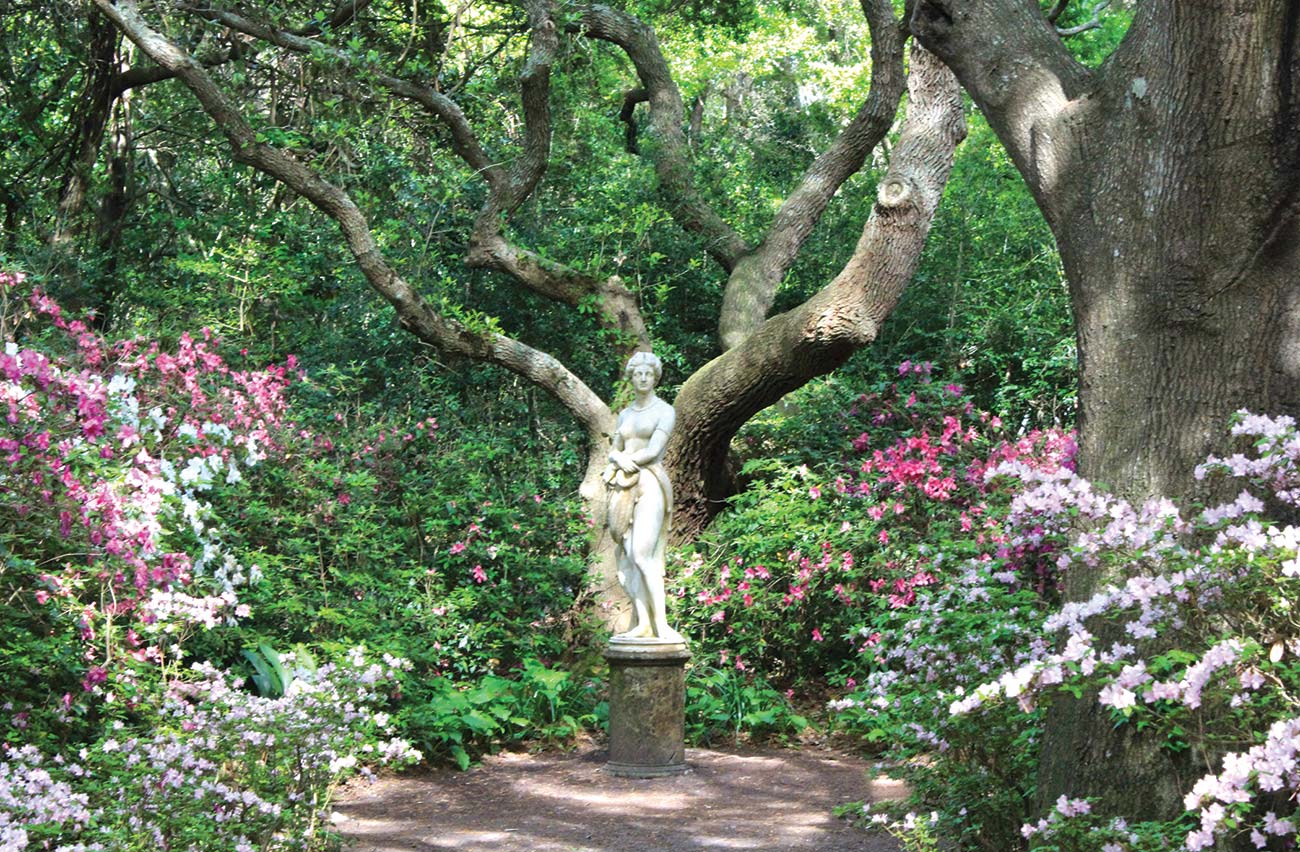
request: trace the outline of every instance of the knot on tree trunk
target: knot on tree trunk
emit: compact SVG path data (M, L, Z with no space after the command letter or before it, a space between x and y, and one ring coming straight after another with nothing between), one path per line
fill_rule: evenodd
M943 0L928 0L917 4L912 16L911 27L913 33L934 38L941 37L947 34L954 24L954 15L947 2Z
M888 178L879 185L877 195L877 204L883 208L895 209L908 204L915 194L911 181L895 176Z

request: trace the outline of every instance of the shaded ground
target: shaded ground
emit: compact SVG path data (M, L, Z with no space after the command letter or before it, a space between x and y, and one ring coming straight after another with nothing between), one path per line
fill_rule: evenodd
M676 777L646 780L617 778L602 772L605 754L593 745L570 754L500 754L465 773L443 770L349 786L336 806L336 827L354 841L353 852L430 852L449 849L464 852L682 852L686 850L818 850L824 852L898 852L892 839L856 829L831 815L832 806L846 802L901 797L901 783L866 781L867 761L829 751L749 750L732 753L689 748L687 758L692 771Z

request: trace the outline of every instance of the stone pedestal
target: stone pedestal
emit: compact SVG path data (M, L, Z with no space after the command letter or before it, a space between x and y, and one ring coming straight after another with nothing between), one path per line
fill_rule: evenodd
M605 770L617 776L644 778L668 776L686 771L684 735L684 666L691 656L683 643L665 643L659 640L615 640L611 641L604 655L610 666L609 690L609 758Z

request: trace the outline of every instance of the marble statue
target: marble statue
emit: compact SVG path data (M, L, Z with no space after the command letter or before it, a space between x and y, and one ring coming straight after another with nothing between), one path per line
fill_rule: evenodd
M607 487L607 525L615 544L619 582L631 600L633 611L631 627L613 640L636 640L679 644L683 637L667 624L665 604L665 553L673 500L671 484L661 461L675 422L674 408L655 394L655 388L662 374L662 361L650 352L637 352L628 361L625 373L635 393L633 402L619 414L603 479Z

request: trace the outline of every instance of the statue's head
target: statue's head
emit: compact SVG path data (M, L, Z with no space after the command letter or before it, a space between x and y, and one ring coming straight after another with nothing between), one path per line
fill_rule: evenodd
M653 371L655 382L658 383L662 376L663 366L661 360L651 352L645 351L640 351L633 354L627 363L625 370L625 376L630 378L633 370L637 367L642 366L649 366Z

